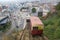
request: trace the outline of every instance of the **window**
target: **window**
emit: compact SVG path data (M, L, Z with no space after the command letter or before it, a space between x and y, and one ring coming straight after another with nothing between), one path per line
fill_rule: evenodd
M38 27L33 27L33 30L38 30Z

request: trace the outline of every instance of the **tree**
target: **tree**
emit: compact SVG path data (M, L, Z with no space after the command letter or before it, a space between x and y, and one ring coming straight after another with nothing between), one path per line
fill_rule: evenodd
M56 10L60 10L60 1L56 6Z
M60 1L56 6L57 15L60 17Z
M35 13L36 11L36 9L34 8L32 8L32 13Z

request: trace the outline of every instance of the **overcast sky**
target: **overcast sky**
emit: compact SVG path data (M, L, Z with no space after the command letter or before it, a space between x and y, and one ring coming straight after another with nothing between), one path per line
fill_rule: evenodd
M5 2L3 3L8 2L20 2L31 1L35 1L46 2L53 2L60 1L60 0L0 0L0 3Z
M0 0L0 2L8 1L12 1L10 2L15 1L21 1L19 2L23 1L21 2L28 1L37 1L35 0ZM38 0L41 1L57 1L55 0ZM58 1L60 0L56 0Z

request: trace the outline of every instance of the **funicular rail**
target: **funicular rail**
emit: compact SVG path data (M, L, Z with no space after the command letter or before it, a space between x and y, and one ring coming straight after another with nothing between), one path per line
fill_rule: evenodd
M48 40L48 38L47 37L43 35L44 36L38 36L40 35L36 36L33 36L31 35L29 26L30 26L28 22L27 24L20 37L20 40Z

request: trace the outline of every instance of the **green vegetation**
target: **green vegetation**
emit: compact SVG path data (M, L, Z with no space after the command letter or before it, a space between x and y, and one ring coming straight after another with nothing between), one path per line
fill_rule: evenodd
M2 25L0 25L0 31L6 32L4 31L8 30L11 26L11 22L7 22L6 24Z
M60 10L60 1L56 7L56 10Z
M60 34L59 36L60 32L60 4L59 2L57 6L56 7L56 11L58 12L51 13L49 12L47 17L48 18L44 20L42 19L43 22L45 27L44 28L44 35L46 35L47 36L49 40L60 40Z
M57 14L57 16L54 15L52 18L52 16L48 18L45 20L43 20L43 22L45 26L44 33L49 39L50 40L56 40L54 39L58 40L59 37L60 39L60 34L59 36L60 32L60 28L59 30L60 26L60 19Z
M32 8L32 13L35 13L36 11L36 9L34 8Z

